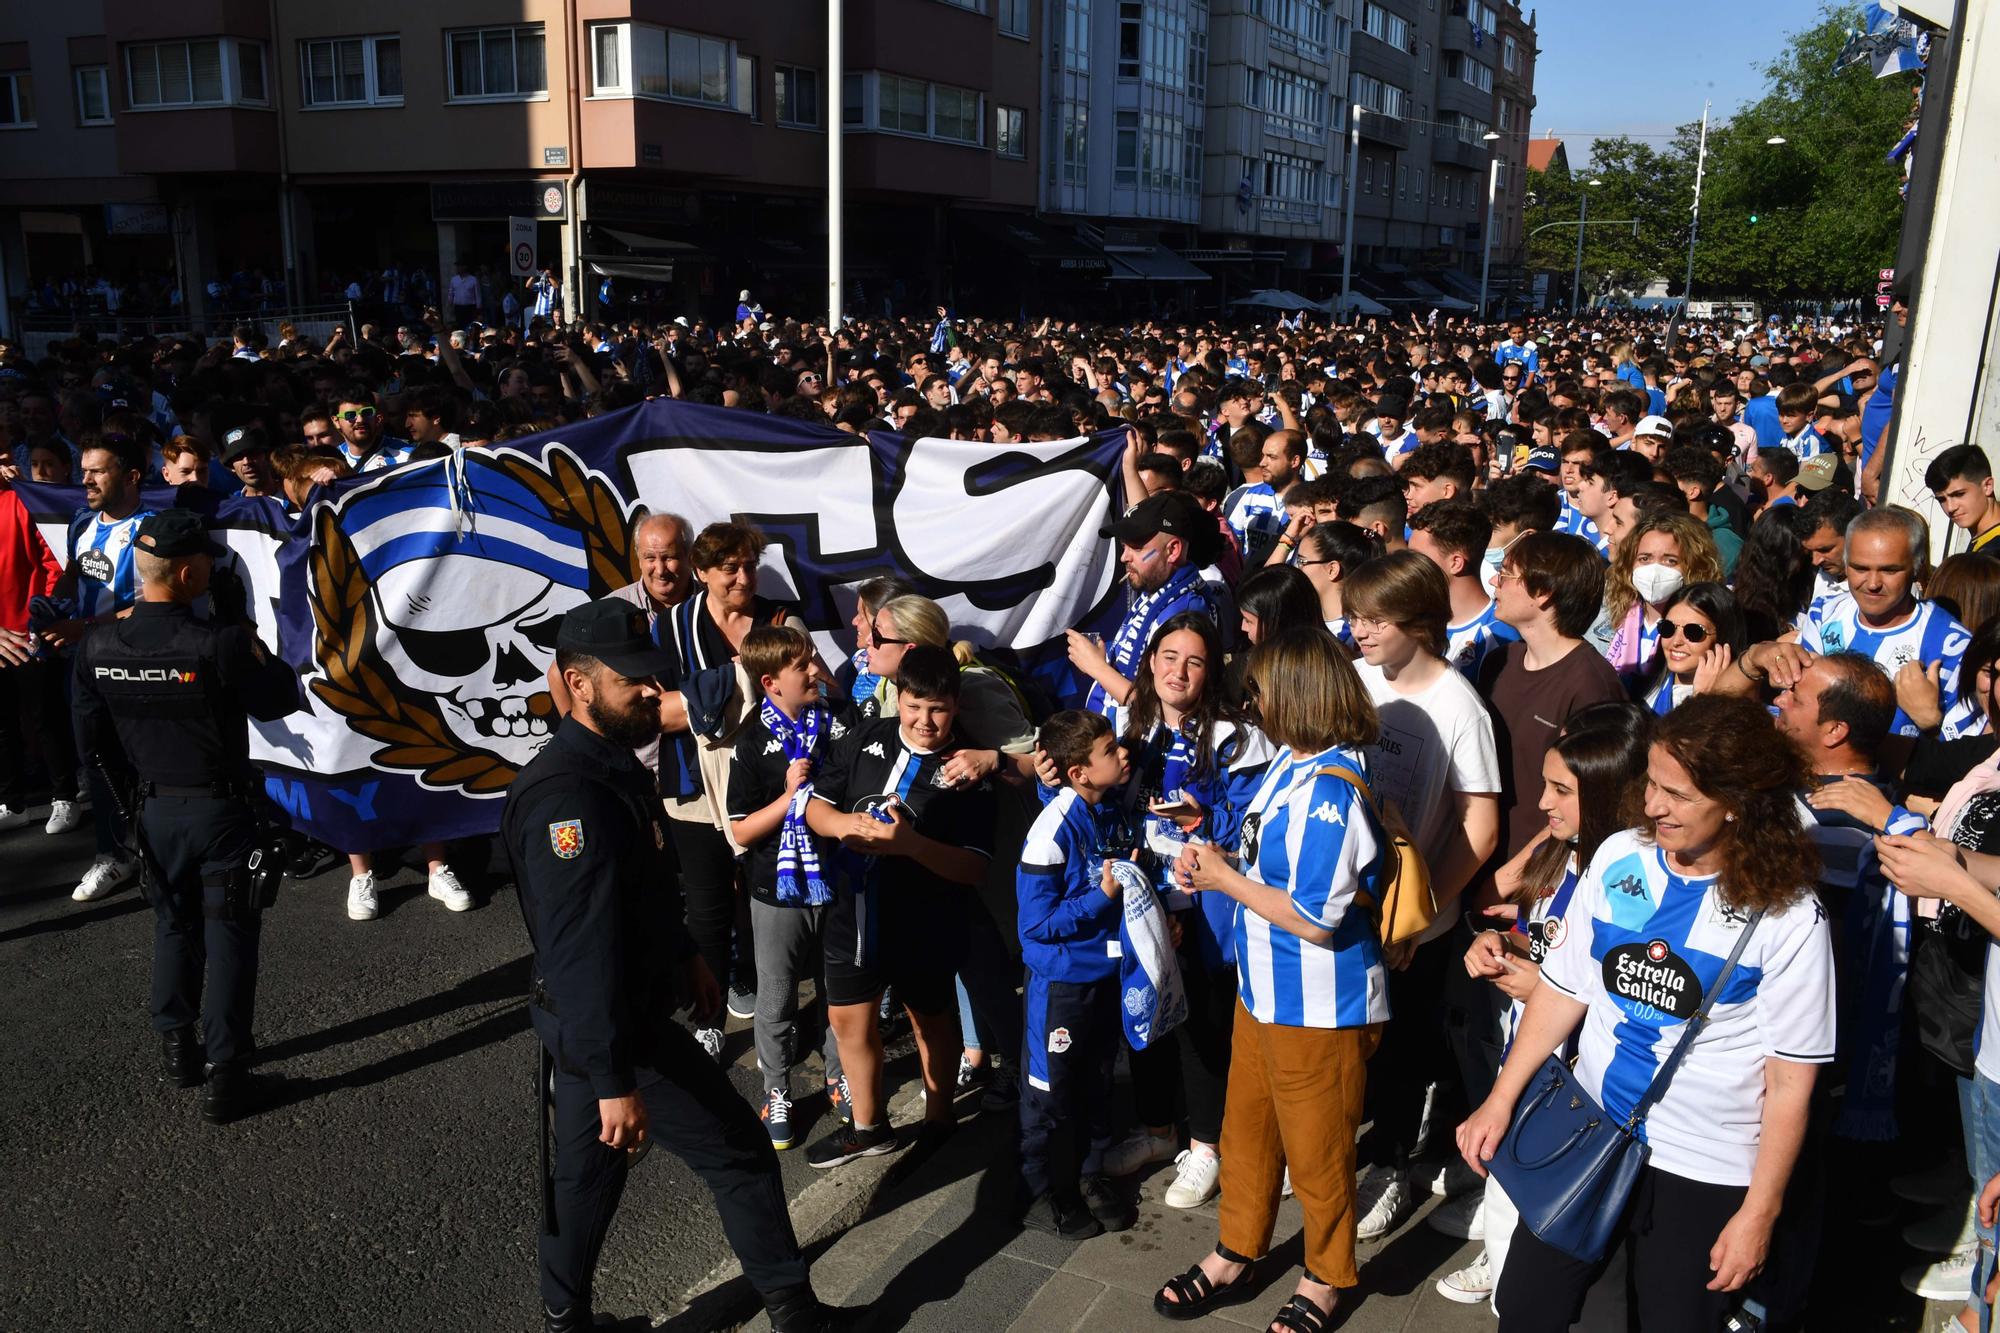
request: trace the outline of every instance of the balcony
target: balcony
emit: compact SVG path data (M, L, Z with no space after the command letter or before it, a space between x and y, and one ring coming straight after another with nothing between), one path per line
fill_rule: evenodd
M1363 140L1399 150L1406 150L1410 146L1411 132L1408 123L1404 120L1365 110L1361 117L1360 136Z
M1468 143L1459 138L1455 132L1441 127L1434 127L1436 131L1432 138L1431 160L1439 165L1456 167L1483 173L1489 169L1490 156L1484 140Z
M1495 95L1455 76L1441 74L1436 82L1436 119L1446 120L1453 111L1463 113L1483 123L1491 121L1494 117Z

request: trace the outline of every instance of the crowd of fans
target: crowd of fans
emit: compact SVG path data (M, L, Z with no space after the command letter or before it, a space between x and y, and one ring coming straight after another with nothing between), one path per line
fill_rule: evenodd
M66 552L46 549L14 496L0 496L0 827L66 832L95 812L98 854L74 897L100 899L134 878L98 774L79 774L64 707L68 655L91 626L131 604L129 545L147 481L309 501L328 481L512 439L661 395L835 427L1007 444L1122 430L1125 510L1112 525L1130 598L1116 633L1067 635L1080 693L1069 709L957 639L939 601L887 578L860 587L851 659L824 663L795 615L757 594L758 531L653 514L634 533L637 579L620 593L652 616L683 677L736 660L747 702L731 735L690 727L692 701L673 691L638 755L660 777L691 935L754 1034L773 1146L793 1145L804 980L824 1003L824 1105L837 1122L807 1153L823 1169L896 1149L881 1089L882 1021L907 1012L921 1050L926 1135L948 1134L959 1098L1017 1113L1025 1220L1067 1237L1133 1224L1133 1176L1168 1163L1167 1206L1221 1202L1218 1245L1155 1298L1176 1319L1242 1297L1288 1191L1304 1210L1306 1271L1273 1326L1318 1333L1357 1274L1356 1243L1387 1237L1437 1194L1428 1224L1484 1249L1437 1285L1452 1300L1493 1303L1505 1330L1630 1317L1646 1329L1794 1324L1802 1313L1833 1168L1849 1221L1892 1219L1891 1192L1941 1209L1908 1225L1911 1289L1984 1313L1993 1228L1973 1196L2000 1172L2000 1035L1991 941L2000 928L2000 736L2000 502L1980 449L1944 450L1924 480L1966 549L1933 566L1927 519L1888 502L1881 475L1897 367L1879 361L1884 328L1832 321L1737 326L1605 313L1489 327L1464 319L1242 329L1211 324L862 319L839 329L765 316L745 292L732 321L562 323L528 309L484 324L485 298L312 341L243 324L230 337L60 343L38 364L0 343L0 474L84 487ZM1745 930L1743 958L1646 1127L1652 1155L1611 1256L1586 1265L1535 1238L1484 1170L1532 1074L1557 1051L1614 1116L1628 1112ZM1162 900L1187 1012L1171 1032L1140 1042L1120 1019L1121 901L1136 882ZM1376 914L1396 834L1422 854L1437 905L1428 931L1386 944ZM304 875L349 858L348 916L376 916L373 847L309 854ZM439 846L423 847L431 895L454 911L473 904ZM1944 1169L1904 1153L1898 1144L1963 1143ZM722 1014L694 1016L704 1046L722 1051Z

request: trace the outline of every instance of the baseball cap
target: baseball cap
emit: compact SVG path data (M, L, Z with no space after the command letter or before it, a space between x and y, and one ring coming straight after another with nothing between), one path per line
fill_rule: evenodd
M1666 417L1659 415L1647 415L1638 422L1634 431L1634 435L1657 436L1671 438L1673 434L1673 425Z
M1816 492L1827 488L1832 482L1839 463L1837 456L1831 453L1823 453L1803 463L1798 470L1796 482L1801 489Z
M258 451L269 451L270 447L265 431L259 425L252 423L229 430L223 435L221 461L227 464L242 456Z
M646 613L632 603L616 598L604 598L575 607L564 616L558 631L558 647L594 657L625 677L638 679L656 676L672 671L672 659L668 653L653 641Z
M750 289L742 289L739 293L739 301L748 301L751 296Z
M1560 451L1552 444L1532 447L1522 465L1524 469L1538 470L1551 474L1559 473L1561 460Z
M194 512L178 508L157 511L142 519L133 543L146 553L163 558L181 557L201 554L220 555L223 549L210 539L204 519Z
M1176 491L1167 491L1150 496L1131 508L1124 516L1102 528L1099 533L1133 546L1141 545L1161 533L1176 536L1188 543L1194 563L1207 565L1213 557L1220 534L1215 522L1192 496Z

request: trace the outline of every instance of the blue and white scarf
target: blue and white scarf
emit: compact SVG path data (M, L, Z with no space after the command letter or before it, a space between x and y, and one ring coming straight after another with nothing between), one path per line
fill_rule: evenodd
M1136 598L1108 648L1108 655L1113 666L1128 679L1135 678L1142 658L1158 623L1165 619L1164 612L1187 592L1191 585L1200 585L1199 571L1184 565L1173 573L1161 587Z
M819 906L832 900L833 893L821 869L816 841L806 823L804 812L814 789L810 778L795 791L781 827L777 864L777 899L784 904ZM821 706L808 707L796 722L786 717L767 697L760 706L760 721L781 744L786 763L813 758L829 715Z

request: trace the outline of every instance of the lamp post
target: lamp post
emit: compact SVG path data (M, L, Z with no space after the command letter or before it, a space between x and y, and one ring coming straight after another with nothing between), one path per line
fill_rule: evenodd
M827 155L828 190L827 194L828 326L830 334L841 329L844 313L843 267L844 263L844 197L843 142L844 106L841 102L844 15L842 0L828 0L828 72L823 99L828 134Z
M1692 281L1702 188L1705 170L1706 146L1710 105L1705 101L1698 151L1697 172L1694 188L1687 266L1684 284L1684 309L1691 310L1692 290Z
M1344 313L1351 301L1351 278L1358 162L1360 118L1365 109L1359 102L1351 106L1350 146L1345 186L1346 202L1342 251L1342 274L1338 313Z
M1589 196L1587 188L1580 192L1580 208L1573 280L1571 312L1574 316L1580 309L1580 285L1583 254L1584 229L1587 224L1588 200ZM1587 187L1597 187L1602 185L1601 179L1594 178L1585 183Z
M1486 317L1494 207L1497 193L1497 182L1501 163L1497 149L1490 149L1489 188L1482 238L1482 262L1479 303L1479 318L1483 322ZM1496 132L1488 131L1482 138L1489 144L1496 142L1502 137Z

